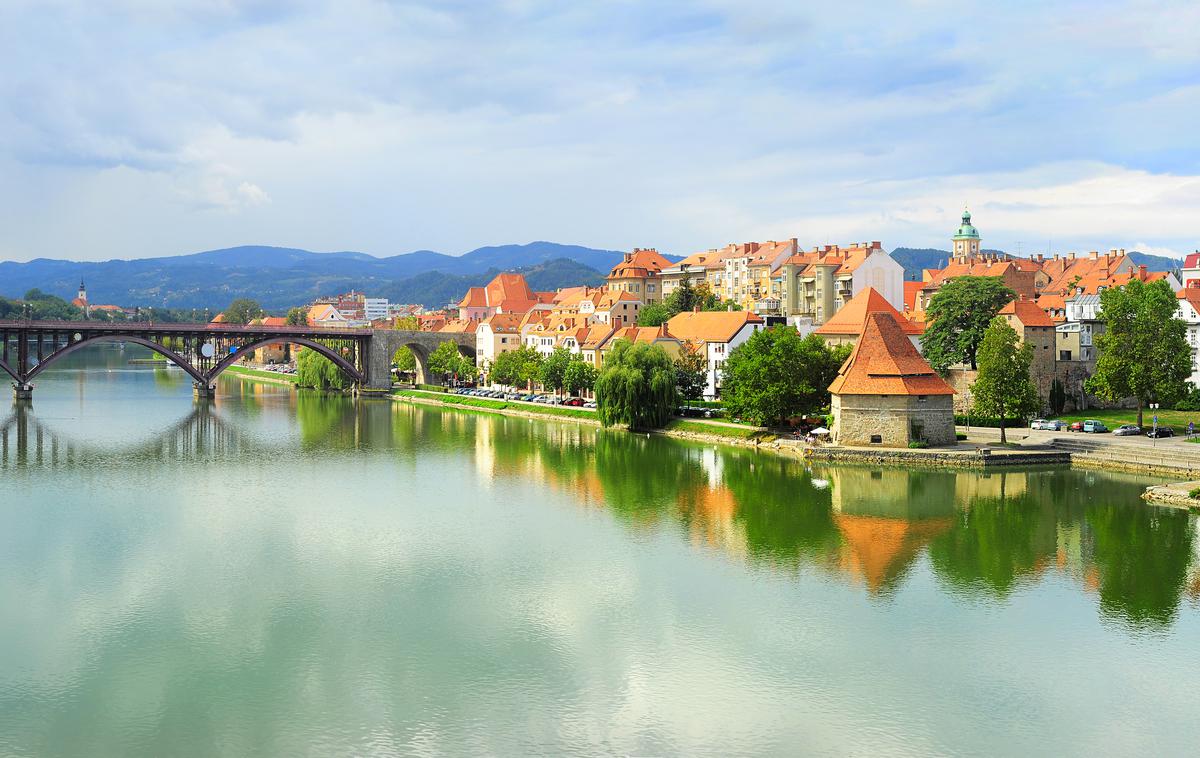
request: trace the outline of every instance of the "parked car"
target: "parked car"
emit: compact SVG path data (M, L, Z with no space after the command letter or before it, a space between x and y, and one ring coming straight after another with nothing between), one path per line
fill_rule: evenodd
M1114 429L1112 433L1116 436L1128 436L1141 435L1143 430L1138 426L1133 424L1125 424Z
M584 405L584 399L576 397L572 397L565 400L563 402L564 405L576 407L580 407Z
M1083 422L1075 421L1068 426L1068 430L1072 432L1081 432L1083 429Z
M1082 431L1089 433L1106 433L1109 431L1106 425L1102 421L1096 420L1087 420L1083 422Z
M1146 433L1146 436L1150 438L1159 438L1174 437L1174 431L1172 427L1166 426L1160 426L1155 429L1153 429Z
M587 408L591 408L593 409L597 407L597 403L594 401L587 401L589 402L585 402L583 407Z
M1030 429L1038 430L1061 431L1064 427L1063 421L1055 419L1034 419L1030 424Z

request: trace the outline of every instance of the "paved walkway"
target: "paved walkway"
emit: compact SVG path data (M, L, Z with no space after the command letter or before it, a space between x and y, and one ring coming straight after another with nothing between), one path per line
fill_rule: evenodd
M1023 427L1005 430L1008 442L1024 446L1029 445L1047 445L1054 439L1086 441L1090 445L1100 445L1124 447L1136 447L1140 450L1166 452L1174 451L1183 454L1200 455L1200 443L1191 443L1181 436L1155 440L1144 436L1117 436L1110 433L1091 433L1060 431L1034 430ZM999 442L999 429L975 427L958 426L957 430L968 435L968 442L979 444L995 444Z

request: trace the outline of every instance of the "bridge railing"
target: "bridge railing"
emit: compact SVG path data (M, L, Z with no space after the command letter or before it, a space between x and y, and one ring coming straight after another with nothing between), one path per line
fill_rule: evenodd
M230 334L277 334L285 336L307 336L312 335L358 337L371 335L374 330L370 328L313 326L236 325L206 322L201 323L63 321L42 321L0 320L0 329L13 330L55 331L122 332L195 333Z

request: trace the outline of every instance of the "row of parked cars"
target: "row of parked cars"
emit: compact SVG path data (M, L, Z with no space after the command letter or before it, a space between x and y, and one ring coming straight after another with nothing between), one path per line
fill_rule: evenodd
M1104 422L1097 420L1076 421L1069 424L1058 419L1034 419L1030 424L1030 429L1041 430L1078 432L1089 433L1109 433L1109 429ZM1146 432L1140 427L1133 424L1124 424L1111 431L1115 436L1141 436L1144 431L1146 437L1155 438L1164 438L1174 436L1174 430L1169 426L1161 426Z
M535 393L527 393L478 388L461 387L449 389L449 393L489 398L578 407L595 408L597 404L593 401L587 401L578 397L559 398L554 396Z

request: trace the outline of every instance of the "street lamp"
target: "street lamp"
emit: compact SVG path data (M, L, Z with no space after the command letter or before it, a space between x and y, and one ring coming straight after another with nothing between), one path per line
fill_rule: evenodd
M1158 417L1157 410L1160 408L1159 403L1151 403L1150 408L1154 411L1153 420L1153 427L1152 436L1153 440L1152 447L1156 447L1158 435L1157 433L1158 421Z

